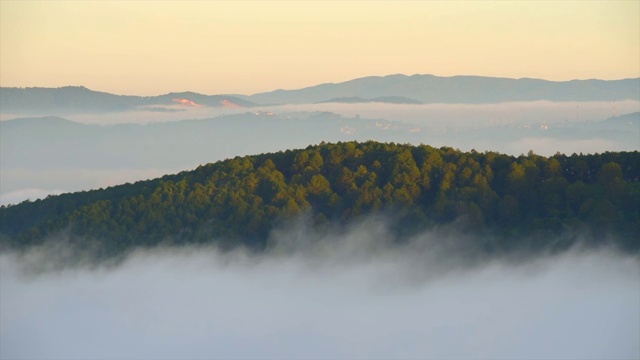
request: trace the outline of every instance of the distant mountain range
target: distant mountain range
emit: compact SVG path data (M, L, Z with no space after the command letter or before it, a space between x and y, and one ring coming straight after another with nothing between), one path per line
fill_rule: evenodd
M4 113L41 113L49 111L66 112L100 112L123 111L144 107L150 111L180 111L168 105L180 105L186 107L196 107L201 106L234 108L264 105L318 103L328 102L357 103L376 102L402 104L441 103L461 103L472 104L543 100L556 101L589 101L640 100L640 78L617 80L576 80L560 82L526 78L518 79L469 76L440 77L432 75L391 75L366 77L340 83L328 83L295 90L279 90L251 95L207 95L191 92L172 93L149 97L118 95L90 90L81 86L73 86L57 88L0 88L0 110Z
M296 90L279 90L246 96L243 99L262 104L301 103L310 103L325 102L330 99L351 98L375 99L389 97L396 98L405 98L424 103L494 103L498 102L546 100L553 101L608 101L628 99L640 100L640 78L617 80L576 80L560 82L526 78L518 79L472 76L439 77L432 75L399 75L364 77L341 83L327 83Z
M252 107L258 104L233 96L219 95L206 95L190 92L171 93L163 95L148 97L136 96L116 95L104 92L94 91L82 86L69 86L58 88L0 88L0 108L3 113L41 113L49 111L78 112L102 112L125 111L143 107L150 111L173 111L165 106L180 105L187 107L195 107L204 106L233 108L238 107Z

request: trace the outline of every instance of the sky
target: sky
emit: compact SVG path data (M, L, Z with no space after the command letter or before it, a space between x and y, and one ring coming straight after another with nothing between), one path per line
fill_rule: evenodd
M631 78L640 76L640 1L514 2L455 2L421 1L406 2L366 1L347 2L239 1L235 2L63 1L23 1L1 0L0 5L0 85L14 87L83 85L95 90L134 95L154 95L175 91L194 91L209 94L249 94L282 88L293 89L328 82L340 82L363 76L396 74L473 75L521 78L530 77L550 80Z

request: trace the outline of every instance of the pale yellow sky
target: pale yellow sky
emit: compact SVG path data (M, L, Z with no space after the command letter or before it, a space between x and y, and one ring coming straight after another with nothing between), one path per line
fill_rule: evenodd
M510 2L449 2L427 1L399 2L299 2L239 1L231 2L29 1L0 0L0 86L46 86L83 85L95 90L126 94L149 95L188 90L210 94L227 93L253 93L281 88L292 89L328 82L340 82L363 76L396 74L473 75L511 77L532 77L553 80L585 79L589 78L616 79L640 76L640 1Z

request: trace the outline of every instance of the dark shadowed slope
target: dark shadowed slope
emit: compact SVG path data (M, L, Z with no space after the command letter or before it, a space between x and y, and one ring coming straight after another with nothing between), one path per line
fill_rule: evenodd
M630 251L638 251L640 244L637 235L640 231L640 155L637 151L594 155L558 155L548 158L534 155L515 157L495 153L461 152L453 149L368 142L364 143L349 142L311 146L305 149L236 158L199 167L195 170L146 181L99 190L54 196L41 200L0 208L0 233L2 246L23 248L59 234L78 243L94 240L109 252L118 252L141 246L155 245L168 241L175 244L208 243L224 238L224 246L247 245L263 249L271 232L281 224L304 215L314 228L341 226L364 216L390 214L390 233L399 240L423 230L450 225L461 234L473 234L475 239L469 246L490 252L519 250L563 249L573 244L578 235L594 244L602 244L608 235L613 235L617 246Z

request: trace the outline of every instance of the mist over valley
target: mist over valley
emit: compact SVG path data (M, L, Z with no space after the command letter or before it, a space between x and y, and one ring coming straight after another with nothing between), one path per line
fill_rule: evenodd
M425 233L403 247L387 243L378 219L372 219L339 236L315 234L300 227L278 231L268 252L258 255L238 249L231 252L208 246L139 250L114 265L98 265L66 248L59 242L56 248L36 247L19 254L4 251L0 256L0 300L2 343L0 357L10 359L77 359L184 358L195 359L358 358L523 359L536 358L627 359L639 357L640 278L638 257L605 248L585 251L579 247L558 255L529 258L472 257L462 248L443 248L449 234Z

